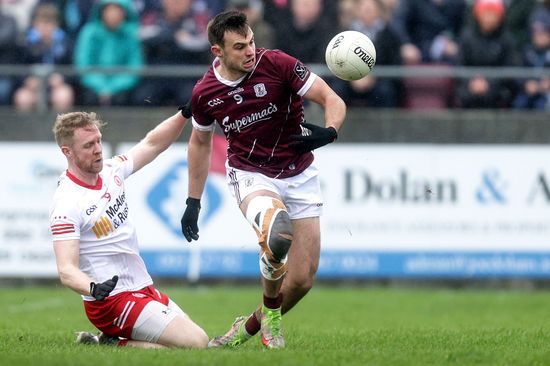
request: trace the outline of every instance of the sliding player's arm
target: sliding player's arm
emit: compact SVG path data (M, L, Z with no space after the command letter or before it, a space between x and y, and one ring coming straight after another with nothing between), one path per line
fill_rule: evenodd
M54 249L59 277L63 285L82 295L92 296L97 300L102 300L106 298L116 286L118 279L117 275L101 283L94 282L91 278L79 269L79 240L77 239L54 241Z
M128 153L133 160L133 172L137 171L155 159L158 155L164 151L174 142L178 139L188 119L183 116L179 111L176 114L168 118L159 124L145 136L145 138L132 148Z
M94 281L86 274L79 269L79 255L80 243L78 239L68 240L54 241L54 250L59 277L62 284L82 295L90 296L90 283Z

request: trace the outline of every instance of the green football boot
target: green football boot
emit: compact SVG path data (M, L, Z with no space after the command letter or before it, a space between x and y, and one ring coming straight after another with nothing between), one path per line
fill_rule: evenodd
M261 316L261 337L262 343L266 348L271 349L279 349L285 347L285 343L283 334L282 319L281 308L275 309L269 309L262 305Z
M225 334L221 336L218 336L209 341L208 346L210 348L224 347L229 348L236 348L245 342L252 337L252 336L247 333L245 328L245 324L248 317L244 316L240 316L235 319L229 331Z

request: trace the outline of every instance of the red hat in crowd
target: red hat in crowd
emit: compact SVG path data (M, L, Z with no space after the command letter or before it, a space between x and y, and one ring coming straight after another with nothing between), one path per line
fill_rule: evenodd
M505 6L502 0L476 0L473 10L475 17L479 17L480 13L488 11L496 12L495 13L502 17L505 12Z

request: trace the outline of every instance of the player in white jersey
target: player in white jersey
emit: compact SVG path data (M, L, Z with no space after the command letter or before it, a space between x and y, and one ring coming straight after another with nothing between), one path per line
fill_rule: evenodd
M148 133L145 138L123 155L103 161L101 128L104 124L94 113L74 112L58 115L53 128L56 141L67 160L68 169L61 175L50 212L51 231L59 276L62 283L82 296L86 313L92 324L101 331L99 336L86 332L77 333L77 341L83 343L105 343L146 348L181 347L204 348L209 340L206 333L174 302L153 286L153 282L139 253L138 242L125 192L125 179L152 161L178 138L190 115L189 107L184 107L181 112L165 120Z
M188 241L198 239L198 220L201 198L207 176L213 128L217 122L228 142L227 179L230 190L243 214L257 234L260 251L259 267L263 286L263 302L250 316L238 317L228 332L211 340L208 347L237 347L259 331L263 345L268 348L281 348L285 346L281 317L305 296L313 284L320 257L320 216L323 203L317 169L313 163L314 157L311 151L334 141L345 118L346 106L342 99L318 76L313 73L297 59L283 52L255 47L254 36L243 13L229 11L217 15L209 24L208 34L212 52L216 58L202 79L198 81L192 93L193 115L193 130L188 147L189 183L187 207L181 221L182 230ZM304 122L304 98L317 104L325 109L324 127Z

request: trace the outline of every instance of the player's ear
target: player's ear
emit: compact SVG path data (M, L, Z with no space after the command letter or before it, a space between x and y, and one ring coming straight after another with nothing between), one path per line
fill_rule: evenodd
M217 57L221 57L223 54L223 50L221 46L217 44L215 44L211 46L211 51L213 55Z
M62 147L61 145L61 150L64 155L68 158L71 154L72 153L69 147L65 145L63 145Z

